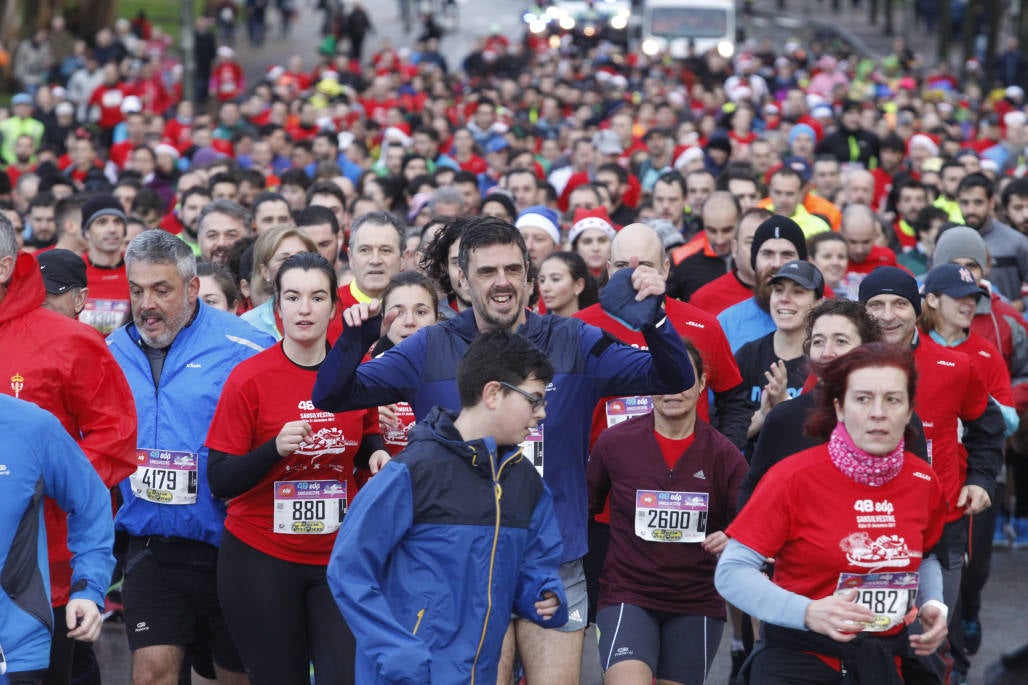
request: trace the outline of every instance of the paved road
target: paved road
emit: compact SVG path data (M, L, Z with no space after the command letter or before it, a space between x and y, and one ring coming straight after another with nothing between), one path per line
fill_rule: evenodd
M972 659L969 685L983 685L986 668L997 660L999 656L1028 642L1028 614L1025 610L1025 599L1028 595L1028 550L1007 551L999 549L994 555L993 573L984 593L981 617L985 639L978 655ZM103 668L103 685L129 685L129 657L123 624L108 622L98 647L98 657ZM727 685L730 667L728 640L726 635L714 664L707 685ZM582 685L597 685L601 682L594 642L591 650L587 651Z

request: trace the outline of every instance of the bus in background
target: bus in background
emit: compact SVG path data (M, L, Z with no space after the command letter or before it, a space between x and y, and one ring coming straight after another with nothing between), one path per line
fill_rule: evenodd
M641 17L638 47L644 55L653 56L666 51L675 59L682 59L690 56L690 45L694 46L694 55L701 55L714 48L720 56L729 59L734 55L736 36L736 9L734 0L643 0L641 4Z

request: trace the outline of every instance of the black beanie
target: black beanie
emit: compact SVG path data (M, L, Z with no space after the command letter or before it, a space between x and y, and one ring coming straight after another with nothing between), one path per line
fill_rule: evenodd
M921 315L921 299L915 278L901 268L886 266L880 266L875 269L862 280L859 287L858 298L861 303L865 304L872 298L881 294L888 294L900 296L910 301L917 315Z
M805 236L801 228L793 219L780 215L774 215L766 220L757 228L753 238L750 256L751 267L756 271L756 257L761 245L769 239L786 239L796 247L798 259L805 260L807 256Z

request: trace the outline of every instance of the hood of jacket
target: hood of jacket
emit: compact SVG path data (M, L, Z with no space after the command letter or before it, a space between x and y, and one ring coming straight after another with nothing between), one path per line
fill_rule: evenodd
M44 284L38 263L32 254L22 252L17 255L13 274L7 286L6 294L0 302L0 325L5 324L25 314L38 308L44 303L46 296Z
M503 462L522 458L520 446L500 446L490 437L468 441L461 436L454 423L458 414L450 410L437 406L432 408L424 419L414 424L408 438L409 445L419 442L429 441L443 447L463 461L475 472L483 478L491 480L494 476L488 459L479 458L481 455L497 454L497 470Z

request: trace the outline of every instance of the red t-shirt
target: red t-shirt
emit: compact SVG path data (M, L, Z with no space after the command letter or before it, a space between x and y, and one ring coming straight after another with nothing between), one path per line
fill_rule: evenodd
M695 432L684 438L676 439L664 436L658 432L654 431L654 436L659 447L662 455L669 469L673 469L679 459L692 445L695 439Z
M698 289L689 299L689 303L715 317L726 309L753 296L753 289L740 282L733 270L717 278Z
M775 558L774 582L782 588L815 600L834 594L840 573L857 573L918 571L923 555L929 552L940 537L945 518L946 505L937 475L913 454L906 452L900 475L879 488L859 484L844 474L831 462L826 445L815 446L778 463L759 481L754 494L726 531L729 536L762 555Z
M958 420L968 421L979 418L987 407L988 394L979 375L974 371L966 355L940 346L925 335L920 334L915 349L915 360L918 373L918 383L914 409L923 421L929 461L937 474L950 509L947 521L959 520L963 513L956 505L957 498L967 476L967 458L958 440Z
M100 114L98 124L101 129L111 129L125 118L120 108L126 96L133 94L132 88L123 83L119 83L112 86L102 84L95 89L89 99L89 106L99 106Z
M353 459L365 435L379 432L377 410L360 410L333 414L315 409L310 400L316 377L316 369L300 367L288 359L280 343L240 363L226 381L205 442L208 448L234 455L244 455L277 436L285 423L301 419L311 424L313 434L300 449L277 463L254 488L229 501L225 528L246 544L271 556L293 563L327 565L336 537L336 532L300 534L275 532L295 521L304 522L309 509L315 511L315 521L324 513L303 505L321 500L331 517L341 498L344 512L355 494ZM305 501L299 495L312 489L323 495ZM317 491L307 484L320 481Z
M981 335L971 331L967 339L952 349L966 354L975 372L982 381L989 395L1002 405L1009 406L1014 406L1014 401L1009 371L1000 353L993 344Z
M853 273L865 275L870 273L879 266L888 266L899 267L896 257L894 252L888 248L878 245L874 245L871 250L868 256L863 262L857 263L850 260L847 267L847 273Z
M124 261L115 267L101 267L93 265L85 254L87 283L89 290L89 296L78 320L94 328L106 336L125 322L130 313L129 286Z

